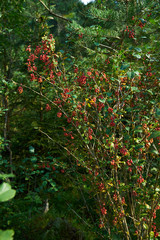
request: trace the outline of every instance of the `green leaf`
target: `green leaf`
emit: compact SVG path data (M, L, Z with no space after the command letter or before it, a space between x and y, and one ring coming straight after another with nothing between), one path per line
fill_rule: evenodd
M31 156L31 160L33 163L37 161L37 159L34 155L32 158Z
M38 126L38 123L35 121L31 123L31 126L35 128L39 127Z
M126 109L127 112L131 112L132 110L132 108L128 107Z
M147 22L145 19L139 18L139 19L143 24Z
M120 68L120 70L124 70L128 68L129 66L130 68L130 64L126 63L123 63Z
M130 129L130 127L125 127L125 128L128 132Z
M160 109L158 107L156 110L156 116L159 117L160 117Z
M108 92L106 93L109 98L112 94L112 92Z
M127 74L128 78L131 79L134 77L134 72L132 71L128 71Z
M143 225L144 229L148 229L148 225L144 223Z
M141 55L136 53L132 53L134 54L132 55L138 59L142 58L141 57Z
M131 91L135 92L139 92L141 91L137 88L139 87L131 87Z
M134 49L138 52L142 52L142 49L137 47Z
M105 103L105 99L99 99L99 102Z
M150 237L154 238L152 237L154 237L154 232L152 230L150 233Z
M16 176L13 174L0 174L0 179L4 180L8 178L12 178Z
M157 172L158 171L157 168L155 168L155 167L151 169L151 172Z
M4 230L6 231L0 230L0 239L3 240L13 240L14 231L12 230Z
M151 138L155 138L160 137L160 131L154 131L150 136L148 139L150 140Z
M142 144L138 144L135 146L135 150L136 148L137 150L144 147L144 145Z
M29 152L32 153L36 152L35 151L34 147L30 146L29 148Z
M147 90L147 92L151 94L152 96L153 94L153 92L151 90Z
M7 183L2 183L0 186L0 202L4 202L9 200L13 198L15 195L16 191L12 189L11 190L11 185Z
M141 133L142 131L142 129L137 129L133 132L137 133Z
M155 149L150 149L149 152L151 153L155 153L153 154L159 155L159 152Z
M93 43L97 46L99 46L99 43L95 42Z
M140 72L138 71L134 71L134 74L138 76L139 76Z

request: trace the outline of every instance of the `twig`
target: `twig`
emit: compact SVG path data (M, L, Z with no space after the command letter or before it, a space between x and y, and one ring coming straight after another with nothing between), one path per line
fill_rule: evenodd
M113 50L114 52L118 52L118 51L109 46L102 44L99 43L99 46L109 49Z
M80 45L81 47L89 51L92 51L97 53L102 54L108 55L109 52L105 52L107 53L103 52L103 53L99 51L95 50L92 49L83 45Z
M68 206L72 211L73 212L75 213L77 217L79 217L90 229L91 227L78 213L73 209L72 209L70 205L66 202L66 203ZM100 232L94 231L103 238L105 237L99 233Z

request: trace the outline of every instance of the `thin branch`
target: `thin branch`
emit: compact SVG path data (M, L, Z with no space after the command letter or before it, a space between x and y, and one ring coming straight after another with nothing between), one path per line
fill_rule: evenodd
M38 131L45 135L48 139L57 144L62 148L68 152L69 152L71 156L75 158L75 160L79 161L79 159L74 155L75 154L71 152L68 148L63 146L63 145L56 141L46 133L40 129L38 129ZM86 165L84 161L83 161L85 167L89 170L90 169L86 166L85 165Z
M103 52L103 53L99 51L95 50L92 49L83 45L81 45L79 46L89 51L92 51L99 54L103 54L108 55L109 52Z
M99 44L99 46L109 49L113 50L114 52L118 52L118 51L109 46L103 44Z
M120 40L121 40L121 38L117 36L106 36L106 39L109 38Z
M92 227L78 214L74 209L72 209L70 205L66 202L66 203L73 213L75 213L75 215L79 218L90 228ZM95 231L97 234L103 238L105 237L99 233L100 232Z
M52 15L63 20L71 23L72 21L66 18L51 11L42 0L39 0L39 1L51 15Z

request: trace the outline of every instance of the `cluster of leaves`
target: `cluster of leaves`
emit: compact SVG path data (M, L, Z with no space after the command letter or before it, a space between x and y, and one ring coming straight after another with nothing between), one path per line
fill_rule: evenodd
M17 192L16 198L11 201L2 204L1 212L2 218L0 228L15 228L15 239L71 239L73 234L73 239L158 239L159 223L159 168L159 144L160 136L159 117L160 113L159 96L159 48L158 44L160 19L158 1L105 1L97 0L85 7L78 1L40 1L29 1L19 0L12 3L8 1L2 1L0 31L1 45L0 50L2 54L0 59L2 68L0 85L2 97L0 115L2 122L0 126L0 134L5 136L0 139L1 153L1 168L3 172L15 172L16 178L11 182ZM48 204L50 204L50 211L46 214ZM27 77L26 62L30 77ZM54 37L48 33L54 31ZM81 229L79 235L76 229Z
M72 166L78 178L77 181L80 182L80 175L90 190L91 197L97 206L93 211L93 217L94 221L98 222L98 215L100 220L99 227L105 230L110 238L116 233L128 239L137 237L138 240L141 237L150 239L158 236L154 219L156 219L156 212L159 208L159 163L158 163L160 131L158 119L159 119L159 75L156 71L157 67L155 51L149 52L145 45L142 45L139 39L143 37L143 32L138 28L144 28L146 24L141 24L137 19L133 18L134 24L134 29L131 34L127 27L125 32L129 32L129 37L127 33L123 36L124 45L115 50L114 59L112 52L105 66L103 68L103 61L99 62L100 68L77 68L67 69L64 62L62 54L55 53L54 40L52 36L43 38L42 43L35 48L37 49L33 52L29 45L27 49L30 53L28 60L28 70L31 71L31 87L39 94L36 88L38 82L44 86L43 98L47 101L46 110L51 112L52 106L58 110L57 116L60 126L64 132L64 138L60 140L59 144L73 158ZM40 129L47 136L54 141L49 134ZM132 43L132 47L127 46ZM148 24L152 24L151 20Z
M6 182L3 182L0 186L0 203L3 202L5 202L11 199L15 196L16 191L12 189L10 184ZM12 230L0 230L0 238L4 240L11 240L13 239L14 231ZM0 179L5 179L10 177L14 177L10 174L8 175L6 174L0 174Z

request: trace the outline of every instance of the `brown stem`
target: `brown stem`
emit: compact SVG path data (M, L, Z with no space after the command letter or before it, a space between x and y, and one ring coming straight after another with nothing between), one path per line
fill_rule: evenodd
M5 91L3 95L3 105L5 110L4 123L4 139L7 144L6 147L9 153L9 157L10 167L11 173L13 173L12 154L11 145L11 143L7 141L9 141L9 109L8 96L6 94L8 90L8 87L6 83L5 86ZM12 60L10 59L8 63L7 54L7 52L5 48L4 49L4 62L3 67L4 77L6 82L9 82L11 78L11 66ZM8 65L9 64L9 67Z
M117 169L115 169L115 177L116 187L117 193L119 200L119 201L121 212L124 212L124 208L123 208L121 196L119 191L118 178ZM127 222L125 215L123 217L123 224L124 232L126 236L126 239L129 240L131 239L129 230Z
M51 15L52 15L63 20L71 23L72 21L66 18L51 11L47 6L42 0L39 0L39 1Z

